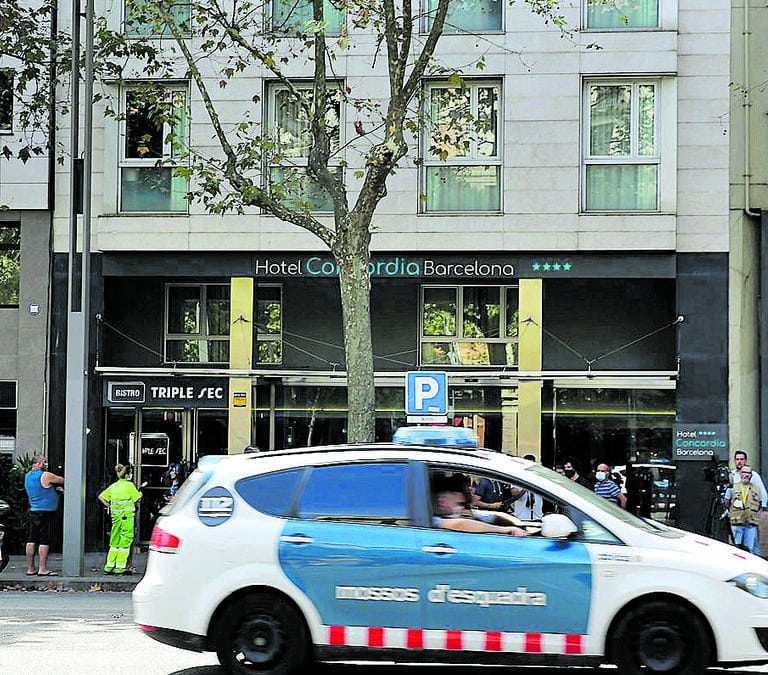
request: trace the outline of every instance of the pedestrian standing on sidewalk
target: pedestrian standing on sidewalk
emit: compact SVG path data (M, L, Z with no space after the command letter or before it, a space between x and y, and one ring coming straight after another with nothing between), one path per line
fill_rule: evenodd
M25 476L25 488L30 503L28 536L25 549L27 565L27 576L56 576L56 572L48 571L47 562L55 515L59 505L59 493L63 491L64 478L47 471L47 460L44 455L34 455L31 469ZM39 565L35 567L35 557L36 549L39 556Z
M115 468L117 480L99 494L98 499L108 510L111 516L110 546L104 567L105 574L131 574L132 570L128 566L128 562L135 531L135 518L136 503L141 499L142 495L133 483L127 478L129 467L118 463Z
M751 467L743 464L740 469L740 481L726 491L725 498L725 506L729 511L731 525L734 544L740 546L749 551L753 551L758 535L758 527L762 510L762 505L759 488L754 485L751 481L753 474Z

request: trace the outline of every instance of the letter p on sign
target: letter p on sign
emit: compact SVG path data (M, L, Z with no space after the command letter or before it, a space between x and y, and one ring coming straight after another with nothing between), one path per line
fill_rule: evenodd
M448 397L447 374L443 372L428 372L416 371L407 373L406 384L406 415L423 415L427 414L438 415L446 415L448 410Z

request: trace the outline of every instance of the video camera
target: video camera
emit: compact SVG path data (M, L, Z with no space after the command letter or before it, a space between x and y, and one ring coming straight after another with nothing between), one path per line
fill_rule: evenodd
M712 484L713 489L719 488L724 489L730 485L731 477L729 467L727 461L721 460L714 455L711 455L709 465L703 468L704 476L704 480Z

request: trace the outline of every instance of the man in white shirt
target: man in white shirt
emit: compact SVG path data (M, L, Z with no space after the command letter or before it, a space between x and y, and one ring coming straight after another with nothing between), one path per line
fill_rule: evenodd
M741 470L747 463L747 453L742 450L737 450L734 454L734 463L735 467L731 472L733 486L741 482ZM768 505L768 492L761 477L756 471L752 470L751 483L758 490L763 511ZM751 551L754 554L762 557L762 553L759 546L759 536L756 536L754 546Z
M513 514L519 519L525 521L534 521L541 520L543 513L543 501L541 495L524 489L521 494L515 500L513 506ZM522 458L532 461L536 461L534 455L526 455Z

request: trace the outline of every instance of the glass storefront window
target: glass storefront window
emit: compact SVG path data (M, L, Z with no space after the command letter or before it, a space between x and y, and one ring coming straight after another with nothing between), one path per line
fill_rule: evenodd
M256 310L255 314L257 349L257 362L261 364L282 364L282 287L277 285L259 285L256 290Z
M505 367L518 365L519 315L518 286L492 286L424 286L422 290L421 323L422 330L420 358L423 365L489 366Z
M202 456L228 454L228 409L198 409L197 414L197 438L195 462Z
M610 466L625 465L631 457L637 461L670 460L672 456L672 427L676 415L674 389L646 389L572 388L544 387L544 401L543 464L556 467L561 464L564 457L573 456L580 461L583 473L604 461Z
M230 287L226 284L168 284L166 288L166 313L165 360L169 362L229 363L230 301Z
M282 386L277 382L266 382L255 387L254 432L255 444L264 449L278 449L341 443L346 442L347 400L345 386ZM451 387L449 402L451 413L449 424L476 428L486 447L501 449L502 437L501 389L494 387ZM376 387L375 441L391 441L395 431L406 424L404 387ZM270 447L270 437L274 433L274 445ZM270 400L274 400L274 412L270 408Z

